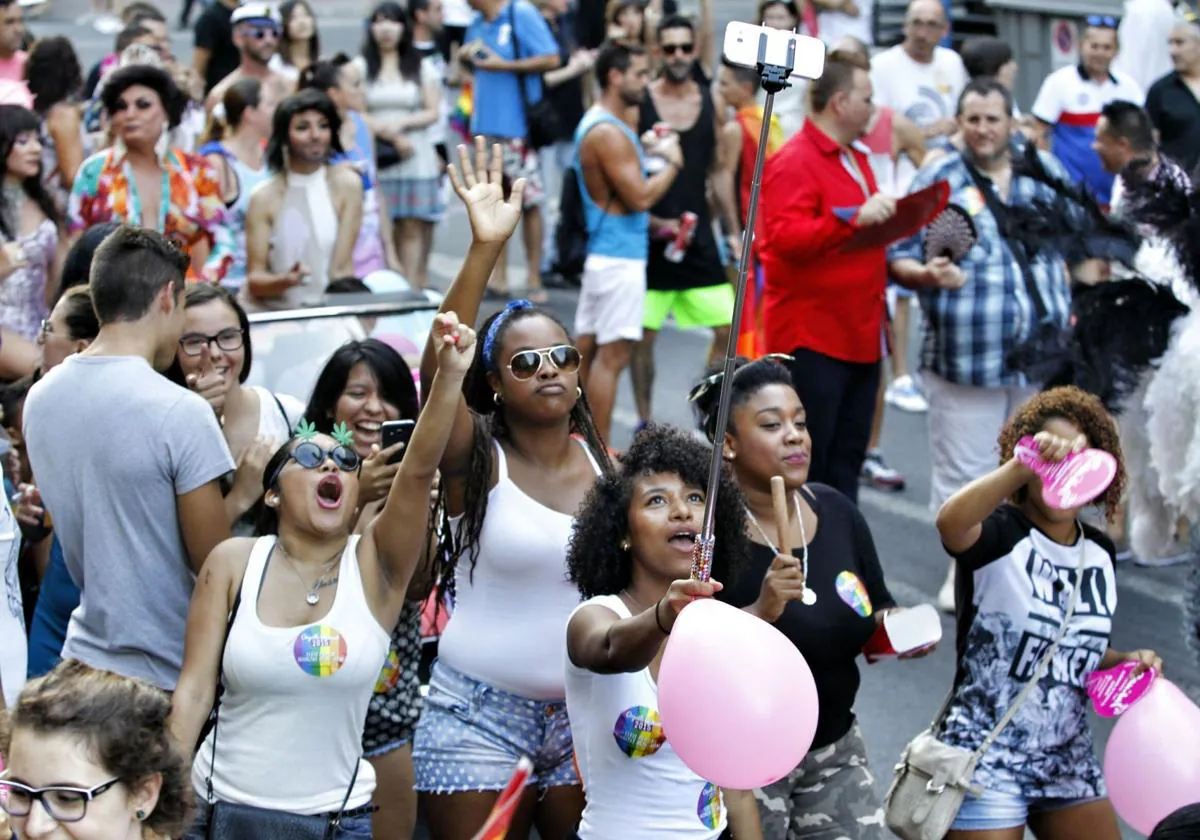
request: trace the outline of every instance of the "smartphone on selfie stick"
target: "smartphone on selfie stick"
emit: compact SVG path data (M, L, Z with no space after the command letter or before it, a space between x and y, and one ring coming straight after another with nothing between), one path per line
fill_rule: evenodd
M407 445L411 440L416 425L415 421L407 419L392 421L386 421L381 425L382 443L382 448L387 449L401 442L405 443L405 448L391 456L388 461L389 464L397 464L402 460L407 449Z

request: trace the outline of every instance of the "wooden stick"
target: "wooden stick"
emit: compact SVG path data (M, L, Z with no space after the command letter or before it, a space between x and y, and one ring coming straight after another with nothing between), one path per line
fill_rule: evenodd
M771 487L778 539L778 550L781 555L790 556L792 552L790 541L790 533L786 486L782 476L773 476L771 480Z

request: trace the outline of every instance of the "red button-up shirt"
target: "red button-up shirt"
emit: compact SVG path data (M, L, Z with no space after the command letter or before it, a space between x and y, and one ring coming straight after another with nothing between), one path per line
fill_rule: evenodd
M883 246L844 254L839 250L855 230L854 224L836 216L834 210L860 207L877 189L867 155L856 149L845 150L810 121L766 163L756 235L756 248L765 272L764 323L767 351L786 353L802 347L847 362L869 363L881 360L881 331L885 316L886 260Z

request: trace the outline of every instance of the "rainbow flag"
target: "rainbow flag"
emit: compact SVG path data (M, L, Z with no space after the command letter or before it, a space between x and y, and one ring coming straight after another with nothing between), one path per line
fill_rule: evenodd
M473 112L473 83L468 79L461 88L452 113L450 117L450 126L462 138L463 142L469 144L473 142L471 131L471 119Z
M472 840L505 840L511 822L522 796L526 784L532 773L533 765L529 758L522 757L519 762L508 784L496 801L485 824Z
M752 252L738 337L738 355L751 359L757 359L766 354L762 307L760 303L763 294L764 276L761 268L753 258ZM755 153L763 124L763 109L757 105L749 105L739 110L736 118L743 128L743 141L751 143ZM767 158L780 149L785 141L783 130L776 117L772 116L768 137Z

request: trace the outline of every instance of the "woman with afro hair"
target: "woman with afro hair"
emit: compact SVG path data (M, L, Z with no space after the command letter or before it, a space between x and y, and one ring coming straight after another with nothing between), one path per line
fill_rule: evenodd
M976 751L1012 707L1026 683L1038 682L983 754L972 779L983 793L968 796L947 837L960 840L985 833L990 840L1021 840L1027 824L1041 840L1075 837L1116 840L1121 836L1087 724L1085 682L1090 673L1130 661L1161 672L1162 662L1152 651L1117 652L1109 643L1117 600L1113 544L1100 530L1079 521L1080 508L1059 511L1043 502L1041 478L1013 456L1019 440L1032 436L1043 460L1055 462L1090 446L1117 458L1117 476L1099 500L1110 519L1121 497L1126 475L1115 423L1097 398L1074 387L1058 387L1040 393L1023 406L1000 432L1000 467L957 492L942 506L936 521L945 548L957 561L958 661L953 691L937 724L942 742ZM1058 637L1071 602L1076 608L1046 668L1038 669L1039 660Z
M588 799L577 834L580 840L617 837L627 840L662 840L666 838L718 838L727 826L739 840L762 837L752 793L721 790L688 770L667 742L657 708L657 678L665 643L681 610L694 599L714 596L744 558L748 548L744 507L740 493L728 474L723 475L716 506L716 543L710 582L690 579L693 544L702 524L711 451L688 434L668 426L651 426L639 433L621 460L621 470L601 477L582 505L575 521L567 561L569 577L585 600L570 616L567 628L566 691L577 762Z

